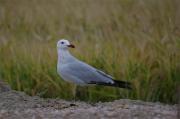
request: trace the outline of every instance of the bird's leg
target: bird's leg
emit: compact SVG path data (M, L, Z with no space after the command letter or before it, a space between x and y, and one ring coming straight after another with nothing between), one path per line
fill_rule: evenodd
M72 89L73 99L74 103L75 102L77 97L76 98L76 94L77 86L75 85L73 85Z
M75 85L73 91L74 101L76 101L80 99L81 99L82 95L82 90L81 86L79 86Z
M78 86L76 90L76 96L78 99L79 100L83 101L81 100L86 101L87 101L89 96L88 87L84 86Z
M72 90L73 96L73 100L74 102L78 100L85 100L83 101L88 100L89 95L88 88L88 87L83 86L79 86L73 85Z

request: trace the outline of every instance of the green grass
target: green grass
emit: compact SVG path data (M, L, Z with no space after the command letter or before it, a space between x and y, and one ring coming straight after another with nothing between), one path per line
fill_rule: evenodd
M112 75L119 80L126 80L132 82L134 87L132 91L108 87L98 86L91 86L87 88L84 87L80 90L83 94L76 98L83 100L96 102L99 101L108 101L116 99L125 98L135 99L149 101L158 101L166 103L177 103L177 87L179 86L180 78L180 15L179 0L37 0L0 0L0 78L8 82L13 89L23 91L31 95L40 95L41 97L60 98L69 100L73 99L72 90L75 86L65 82L57 75L56 66L57 58L56 43L60 38L64 38L68 39L76 45L76 49L71 50L72 54L84 61Z

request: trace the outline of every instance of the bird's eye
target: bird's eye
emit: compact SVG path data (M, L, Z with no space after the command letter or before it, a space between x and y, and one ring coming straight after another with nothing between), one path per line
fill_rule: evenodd
M61 44L64 44L64 42L61 42Z

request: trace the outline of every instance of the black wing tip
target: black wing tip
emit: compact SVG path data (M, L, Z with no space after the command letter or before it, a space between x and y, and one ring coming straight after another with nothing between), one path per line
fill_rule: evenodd
M114 82L114 84L116 87L123 88L131 90L133 89L132 86L133 85L129 82L125 81L113 80Z
M94 82L94 81L87 84L93 84L107 86L115 87L122 88L132 90L133 89L131 83L129 82L116 80L114 80L113 79L114 83L110 83L100 82Z

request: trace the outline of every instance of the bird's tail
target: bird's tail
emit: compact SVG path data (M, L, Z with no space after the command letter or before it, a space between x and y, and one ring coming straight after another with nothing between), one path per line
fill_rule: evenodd
M114 81L113 85L112 83L101 83L103 82L98 83L96 82L97 85L101 85L108 86L116 87L128 89L132 89L132 86L130 82L122 81L116 80L112 80Z

